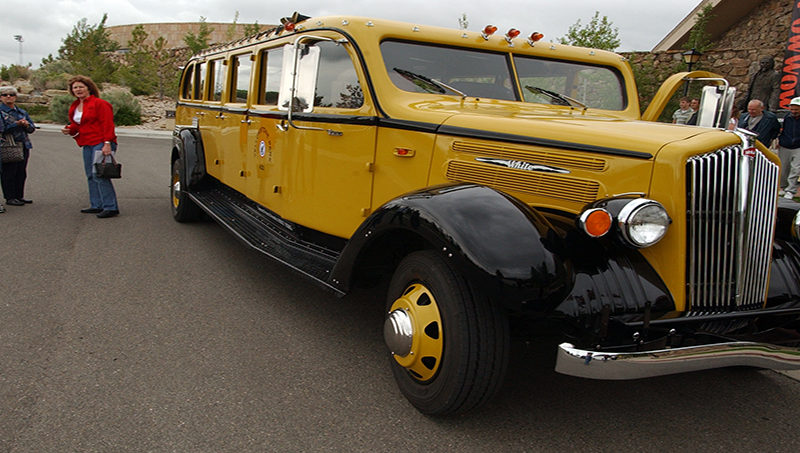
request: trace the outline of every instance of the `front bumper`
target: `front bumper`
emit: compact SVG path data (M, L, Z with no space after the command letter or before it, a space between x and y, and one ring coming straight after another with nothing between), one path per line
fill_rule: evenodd
M625 352L621 353L601 352L577 349L571 343L562 343L559 347L555 370L560 373L575 376L595 379L618 380L642 378L731 366L748 366L780 370L793 370L800 369L800 349L764 343L748 342L730 342L639 352Z

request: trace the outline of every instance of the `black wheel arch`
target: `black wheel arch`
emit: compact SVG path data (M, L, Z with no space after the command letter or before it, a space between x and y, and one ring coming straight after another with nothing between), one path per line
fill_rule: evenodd
M180 158L183 167L186 189L199 185L205 178L206 174L205 158L203 144L201 134L197 128L187 127L176 131L173 135L173 144L171 156L171 164Z
M519 310L526 301L542 301L551 306L563 299L572 284L569 269L554 250L560 243L557 231L543 216L515 198L488 187L472 184L456 184L428 188L399 197L385 204L365 221L348 242L331 274L331 283L347 291L358 278L370 273L390 274L404 256L418 249L436 249L477 288L510 310Z

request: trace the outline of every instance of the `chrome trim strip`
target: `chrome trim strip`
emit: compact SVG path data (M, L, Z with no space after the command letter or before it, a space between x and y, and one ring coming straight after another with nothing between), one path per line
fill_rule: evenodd
M578 349L568 342L559 345L555 370L560 373L585 378L611 380L622 380L643 378L732 366L748 366L780 370L793 370L800 369L800 349L763 343L749 342L731 342L642 352L620 353L600 352Z

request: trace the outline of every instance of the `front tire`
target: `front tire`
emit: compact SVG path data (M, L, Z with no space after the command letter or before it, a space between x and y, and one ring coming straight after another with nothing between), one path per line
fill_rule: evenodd
M191 200L185 192L186 182L181 159L176 159L173 163L170 189L171 199L171 211L174 219L179 222L190 222L195 221L201 218L202 212L200 208Z
M436 415L462 413L482 405L496 393L502 383L507 366L509 353L509 330L507 318L500 308L472 288L462 276L456 272L444 257L433 251L422 251L409 254L399 265L390 283L386 307L388 315L384 329L387 345L392 349L391 368L398 386L406 398L422 413Z

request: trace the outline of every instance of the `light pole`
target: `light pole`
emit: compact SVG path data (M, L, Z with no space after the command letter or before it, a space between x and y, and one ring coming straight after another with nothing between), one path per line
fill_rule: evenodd
M23 67L23 49L22 44L24 40L23 39L22 35L14 35L14 39L19 42L19 65Z
M703 54L693 48L690 50L682 53L683 59L688 67L688 72L692 72L692 66L698 62ZM689 81L687 80L684 87L684 91L683 95L687 97L689 85Z

